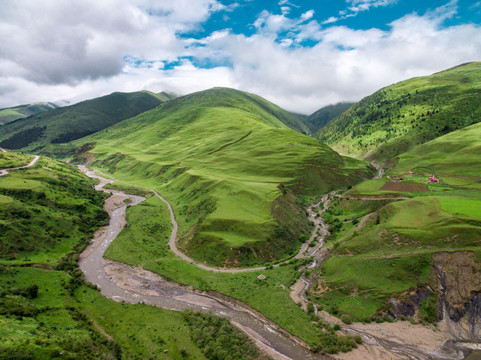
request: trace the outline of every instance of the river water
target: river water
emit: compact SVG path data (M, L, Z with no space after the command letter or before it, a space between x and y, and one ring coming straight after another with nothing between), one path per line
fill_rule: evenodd
M81 255L80 266L85 275L86 280L97 285L104 296L118 302L137 303L143 303L166 309L178 311L189 309L200 311L209 311L219 316L227 318L233 323L240 328L274 359L287 360L329 359L331 357L324 356L310 352L302 341L289 334L259 313L238 301L233 302L218 296L193 291L183 286L167 282L157 275L152 273L122 264L109 262L103 259L103 255L108 247L121 231L125 224L125 214L127 206L125 201L119 204L114 210L109 211L110 221L107 229L96 243L89 246ZM113 193L116 197L116 201L129 199L129 206L133 206L145 200L145 198L116 191L104 190L103 185L113 181L97 176L93 171L80 167L88 176L102 181L95 189ZM115 197L113 195L106 203Z

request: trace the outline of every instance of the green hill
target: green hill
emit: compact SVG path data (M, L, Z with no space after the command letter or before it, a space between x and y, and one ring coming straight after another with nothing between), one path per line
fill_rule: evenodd
M207 359L191 337L190 332L192 328L181 313L138 304L124 304L107 299L82 280L82 273L77 264L80 253L92 238L93 232L107 221L107 215L102 209L105 196L93 189L94 181L79 173L74 166L43 157L33 167L22 170L14 170L0 178L0 325L0 359L54 359L60 357L75 360L98 359L144 359L158 353L162 359L180 358ZM0 151L0 168L24 165L31 161L32 156ZM230 336L224 333L229 344L239 339L238 335ZM243 342L249 350L256 352L252 344ZM223 324L222 331L228 331L232 328ZM146 334L136 339L133 334ZM219 332L220 324L214 328ZM219 321L212 317L210 321Z
M162 103L158 96L148 92L122 93L118 92L98 98L81 102L77 104L56 109L35 115L26 119L21 119L0 127L0 146L9 149L21 149L39 152L48 144L65 143L99 131L123 120L137 115L145 111L149 110Z
M430 76L415 78L386 87L365 98L319 131L319 139L342 153L364 158L387 160L408 150L415 145L424 143L437 137L480 121L481 117L481 62L476 62L459 66Z
M49 102L47 103L37 103L17 106L8 108L0 109L0 126L18 119L25 118L36 114L54 109L60 107L55 104Z
M90 239L95 229L106 219L106 214L102 211L104 196L92 188L94 182L79 173L75 167L47 158L40 158L36 165L28 169L10 171L8 175L0 177L0 262L5 264L12 263L22 263L41 262L46 264L55 265L62 257L71 252L73 247L86 245ZM32 161L31 156L7 152L0 154L0 168L25 165Z
M300 245L298 239L310 230L299 196L319 195L332 189L353 184L371 176L372 168L359 161L341 156L316 140L292 130L286 124L292 125L292 115L257 96L231 89L215 88L174 99L160 106L74 143L81 152L89 149L89 153L76 154L79 161L95 154L95 160L92 164L120 178L155 188L170 200L180 223L180 246L194 258L216 265L248 265L276 260L292 254Z
M481 204L481 122L449 133L420 145L414 145L407 151L390 161L392 168L387 170L387 176L378 180L369 180L354 187L333 201L324 219L336 229L328 244L334 242L332 256L324 263L319 283L310 294L312 300L327 307L329 311L339 314L348 313L356 319L382 319L385 314L399 318L406 316L416 318L421 321L435 322L443 315L435 310L444 302L452 320L456 322L474 310L470 302L472 294L481 290L481 279L472 275L480 272ZM443 289L437 280L440 272L444 272L445 281L448 285ZM445 301L442 297L444 291L450 295ZM429 177L435 177L438 182L429 182ZM395 307L396 303L405 304L399 308ZM472 108L468 102L466 109ZM322 287L322 293L317 290Z
M304 119L304 121L313 134L317 132L331 121L340 115L354 105L354 103L348 102L342 102L335 104L326 106L318 110Z
M426 169L429 173L456 176L466 176L481 177L481 123L478 123L452 132L421 145L415 147L409 151L400 155L395 168L400 171L408 170L413 167Z

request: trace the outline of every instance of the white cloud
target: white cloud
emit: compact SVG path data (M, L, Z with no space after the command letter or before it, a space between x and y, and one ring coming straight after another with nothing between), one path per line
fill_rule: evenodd
M305 21L311 19L314 15L314 10L310 10L306 12L301 15L301 19Z
M371 8L374 7L374 8L391 5L397 2L397 0L346 0L346 2L352 4L349 8L349 10L355 13L362 11L367 11Z
M425 15L409 14L393 22L390 29L385 31L379 29L355 30L342 26L333 26L323 29L321 25L314 21L300 23L295 20L283 21L283 31L288 24L294 32L293 37L273 40L273 31L268 35L260 30L258 34L249 37L231 34L225 36L219 41L209 43L208 48L217 48L222 57L229 58L233 65L233 82L241 89L257 93L290 110L305 113L311 112L324 105L345 100L355 101L389 84L415 76L425 75L448 68L467 61L475 61L481 58L481 30L479 26L471 24L446 27L442 23L452 12L452 6L445 6L429 12ZM310 38L318 43L312 47L286 46Z
M383 7L387 6L392 5L398 2L398 0L346 0L346 3L350 4L347 9L339 11L339 17L332 16L327 19L323 21L323 24L327 24L334 23L340 20L349 18L357 16L361 12L367 11L373 8Z
M210 13L224 9L222 5L214 0L160 0L153 2L146 0L129 1L125 0L84 0L77 2L58 0L38 1L22 0L3 0L0 16L0 61L14 61L18 68L11 72L10 76L20 76L30 81L47 84L76 83L83 80L114 76L122 71L124 55L133 53L137 56L147 58L154 57L168 59L174 59L183 54L183 44L176 35L179 32L191 30L207 19Z
M115 91L165 90L183 94L216 86L228 86L256 93L290 110L305 113L313 112L322 106L339 101L359 99L386 85L414 76L429 74L465 62L481 59L481 29L479 25L445 26L443 21L456 13L456 2L452 1L423 15L409 14L391 23L388 30L356 30L343 26L325 27L314 19L312 10L294 18L285 14L260 13L255 23L256 34L248 36L234 33L228 29L216 31L201 39L180 38L179 33L199 28L214 11L230 11L214 0L157 1L143 0L85 0L79 3L56 0L41 2L22 0L4 0L0 19L0 107L32 102L68 99L75 101L102 95ZM199 69L198 62L220 65L211 69ZM360 6L368 2L350 1L352 6ZM312 47L299 46L306 41L311 41Z

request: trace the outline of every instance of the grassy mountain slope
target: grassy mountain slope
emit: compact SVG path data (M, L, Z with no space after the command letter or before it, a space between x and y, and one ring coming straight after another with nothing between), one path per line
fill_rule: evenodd
M300 244L297 239L310 229L299 201L298 195L318 195L337 187L353 184L370 175L372 169L361 162L341 156L317 141L290 129L284 122L290 117L288 113L258 97L231 89L216 88L172 100L155 109L76 142L77 147L90 150L97 160L93 164L123 179L134 181L156 188L172 202L181 226L180 246L196 259L217 265L247 265L280 259L295 251Z
M204 354L206 350L196 344L190 333L198 329L180 313L144 305L124 304L107 299L82 280L82 274L77 265L78 255L91 238L92 234L105 219L102 209L104 197L100 192L93 190L94 181L79 173L74 167L46 158L41 158L34 167L22 170L15 170L0 179L0 359L34 359L47 360L57 358L65 358L74 360L97 359L209 359ZM258 353L253 344L237 333L233 333L230 324L222 324L208 329L223 336L223 346L233 346L241 340L254 355ZM0 155L9 155L9 160L27 164L32 156L10 153ZM210 351L219 351L221 345L213 344Z
M59 107L56 104L48 102L49 103L37 103L12 107L8 108L0 109L0 125L3 125L12 121L19 119L28 117L42 112L48 111Z
M475 124L413 147L398 157L395 167L387 171L387 176L379 180L370 180L354 187L345 193L345 197L335 200L327 216L328 222L338 227L330 243L335 243L331 257L324 265L318 286L311 293L311 299L325 305L328 310L338 314L347 313L358 319L368 319L388 313L395 316L408 315L423 321L433 322L441 316L437 311L437 305L428 307L429 301L441 301L442 289L436 280L435 266L439 269L445 261L452 268L445 273L448 285L447 293L455 293L446 305L453 317L462 317L470 308L471 294L481 290L481 280L470 275L481 271L480 261L481 221L481 124ZM419 313L400 314L388 299L393 298L409 303L410 297L418 289L432 289L433 295L419 299ZM440 179L438 183L427 183L430 176ZM388 200L399 196L409 197L405 200ZM463 269L458 274L452 271L456 268ZM404 179L393 183L391 178ZM416 185L418 192L412 192Z
M319 139L342 153L358 156L388 160L418 144L421 144L447 133L478 122L481 117L481 63L477 62L463 65L429 76L411 79L387 87L362 100L329 124L319 132Z
M80 175L74 167L46 158L40 158L35 166L27 169L10 171L8 175L0 177L0 260L5 263L22 263L41 262L47 264L54 265L75 246L83 246L90 239L94 229L107 218L102 210L104 196L92 189L93 182L85 177ZM9 152L0 154L0 159L6 156L11 163L17 157L16 165L26 164L31 161L26 156Z
M331 121L340 115L354 105L354 103L346 102L342 102L335 104L326 106L318 110L304 119L304 121L313 134L317 132Z
M0 146L10 149L22 149L37 152L41 151L46 145L54 143L64 143L99 131L123 120L134 116L153 108L163 102L155 96L147 92L137 92L133 93L115 93L102 97L81 102L72 106L68 106L35 115L27 119L21 119L5 125L0 128Z
M425 169L433 174L475 177L481 177L481 122L452 132L421 145L415 147L409 151L400 155L396 168L401 171L410 169L415 163L416 167Z

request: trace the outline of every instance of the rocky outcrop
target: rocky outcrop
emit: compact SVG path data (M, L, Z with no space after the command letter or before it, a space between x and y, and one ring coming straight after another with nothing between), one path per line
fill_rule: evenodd
M426 320L426 314L422 314L420 310L429 301L436 300L438 309L434 309L435 303L431 306L432 314L430 321L436 321L445 331L449 332L455 341L474 341L479 342L481 338L481 260L477 259L476 253L468 251L457 251L455 252L440 252L432 255L432 274L429 286L411 289L388 299L388 306L378 311L374 318L383 318L387 316L398 319L405 317L423 321Z
M437 321L441 321L445 323L449 331L455 339L459 340L478 341L481 339L481 264L474 253L469 251L460 251L456 252L441 252L432 255L433 270L435 279L436 286L439 291Z
M397 297L389 299L388 302L391 306L389 309L385 310L386 314L394 318L402 318L403 316L407 318L419 318L419 309L421 305L424 300L430 297L433 291L428 285L427 287L419 288L408 291Z

